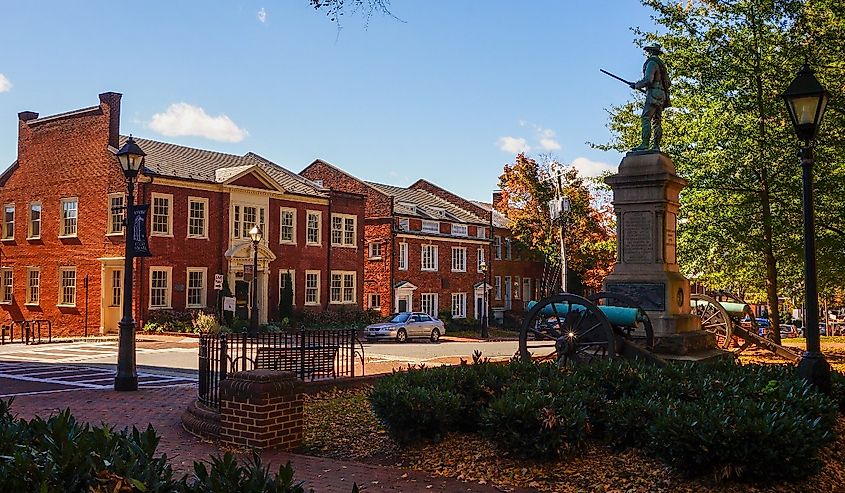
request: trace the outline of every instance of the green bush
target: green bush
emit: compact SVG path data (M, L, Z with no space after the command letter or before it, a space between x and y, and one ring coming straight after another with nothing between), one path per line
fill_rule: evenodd
M147 332L163 333L164 332L187 333L197 332L193 325L194 313L188 311L166 310L151 310L145 323L143 330Z

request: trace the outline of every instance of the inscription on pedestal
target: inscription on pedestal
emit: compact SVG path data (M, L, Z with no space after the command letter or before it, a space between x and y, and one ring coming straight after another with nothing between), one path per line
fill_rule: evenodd
M625 263L647 263L655 261L653 215L647 211L632 211L624 214L623 219L623 258Z
M663 311L666 309L665 300L665 283L637 283L607 282L605 286L605 290L610 292L622 294L632 299L642 308L649 311Z
M677 263L676 254L676 241L677 217L674 213L666 213L666 246L665 261L670 264Z

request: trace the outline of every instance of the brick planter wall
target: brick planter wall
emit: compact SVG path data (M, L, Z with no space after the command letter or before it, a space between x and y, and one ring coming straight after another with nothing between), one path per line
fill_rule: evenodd
M273 448L284 450L291 450L301 445L303 433L303 405L301 384L292 373L263 370L237 372L228 379L220 383L220 439L224 444L241 447L246 446L261 449Z

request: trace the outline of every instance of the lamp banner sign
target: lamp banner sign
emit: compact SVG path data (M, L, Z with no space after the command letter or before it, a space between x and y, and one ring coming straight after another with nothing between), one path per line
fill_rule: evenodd
M151 257L152 255L150 251L146 231L147 216L149 209L149 204L139 204L133 206L132 229L133 257Z

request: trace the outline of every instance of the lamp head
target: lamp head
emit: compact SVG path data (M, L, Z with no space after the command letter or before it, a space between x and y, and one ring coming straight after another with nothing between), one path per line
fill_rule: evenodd
M120 163L120 165L126 178L132 178L136 177L144 163L146 153L141 149L130 135L125 144L117 151L116 155Z

